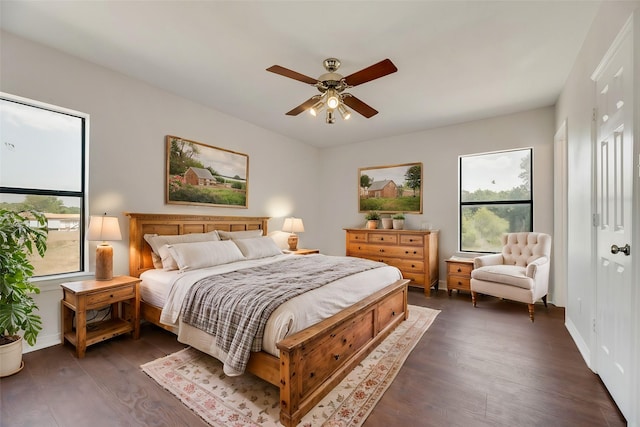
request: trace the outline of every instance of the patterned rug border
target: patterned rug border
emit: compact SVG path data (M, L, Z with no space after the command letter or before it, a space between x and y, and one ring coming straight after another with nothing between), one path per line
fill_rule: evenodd
M317 405L305 416L299 425L304 427L319 426L345 426L356 427L361 426L395 378L406 360L441 311L419 306L409 305L409 319L401 324L370 354ZM227 395L221 396L205 387L210 383L204 379L203 384L193 383L193 379L186 378L190 371L184 367L197 364L201 358L206 369L206 363L221 363L197 350L188 347L182 350L141 365L141 369L158 384L178 399L211 426L228 426L230 421L235 426L279 426L277 407L272 407L259 411L255 420L251 418L253 414L244 403L239 404L241 409L219 404L226 403ZM267 391L264 398L275 399L275 405L279 403L279 396L273 396ZM233 382L242 377L227 377L223 375L219 379ZM183 378L176 375L176 371L187 372ZM225 419L219 418L226 415L227 410L233 414ZM264 382L265 389L271 386L277 393L277 388ZM268 412L274 410L275 420ZM253 377L250 381L263 381ZM199 365L194 371L200 373ZM242 414L242 410L249 412Z

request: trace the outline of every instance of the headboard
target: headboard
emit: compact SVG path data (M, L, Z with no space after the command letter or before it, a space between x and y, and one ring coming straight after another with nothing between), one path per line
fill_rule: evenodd
M269 217L218 216L176 214L153 214L124 212L129 218L129 275L139 277L142 272L154 268L151 256L151 248L144 239L144 234L174 235L209 232L214 230L233 231L240 231L262 229L263 235L267 235L267 225Z

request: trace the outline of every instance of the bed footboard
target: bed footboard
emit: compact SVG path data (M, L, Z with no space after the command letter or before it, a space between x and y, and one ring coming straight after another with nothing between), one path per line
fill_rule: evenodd
M358 303L319 323L282 340L277 345L280 351L280 420L283 425L289 427L297 425L303 416L327 394L401 322L407 318L407 288L408 280L399 280Z

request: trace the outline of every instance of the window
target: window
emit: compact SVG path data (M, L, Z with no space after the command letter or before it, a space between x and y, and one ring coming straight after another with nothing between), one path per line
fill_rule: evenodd
M35 268L34 277L84 271L84 255L85 159L89 115L6 94L0 92L0 208L17 211L32 209L45 213L48 221L49 234L47 242L48 249L43 259L35 253L31 259Z
M532 164L532 148L525 149L461 156L459 157L460 187L460 203L459 222L460 250L464 252L501 252L501 234L509 232L533 231Z

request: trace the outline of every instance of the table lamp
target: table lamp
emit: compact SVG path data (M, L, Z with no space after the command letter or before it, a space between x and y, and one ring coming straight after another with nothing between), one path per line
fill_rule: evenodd
M301 218L297 218L291 217L284 220L282 231L291 233L288 238L289 250L292 251L297 251L298 237L295 233L304 232L304 227L303 222Z
M91 216L87 236L87 240L92 241L99 241L103 243L98 244L96 251L96 264L95 279L101 281L113 279L113 247L106 241L121 240L122 238L117 217L110 217L106 216Z

